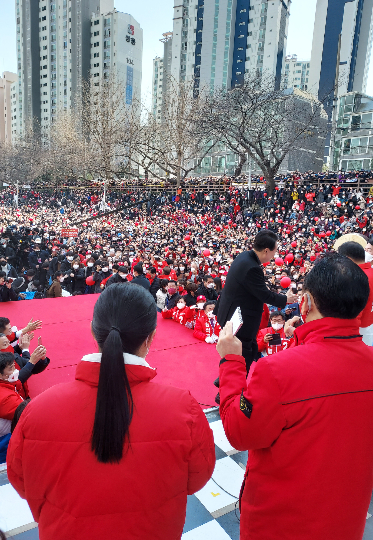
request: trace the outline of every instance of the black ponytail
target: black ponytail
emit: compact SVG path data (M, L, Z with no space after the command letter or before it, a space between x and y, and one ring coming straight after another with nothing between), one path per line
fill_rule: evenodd
M135 354L146 339L156 329L157 313L156 306L152 295L140 286L128 283L117 283L104 290L95 305L92 326L93 333L102 352L100 372L97 395L96 408L91 443L91 448L101 463L115 463L120 461L123 455L123 448L125 440L129 441L129 428L133 414L133 400L123 358L123 352Z

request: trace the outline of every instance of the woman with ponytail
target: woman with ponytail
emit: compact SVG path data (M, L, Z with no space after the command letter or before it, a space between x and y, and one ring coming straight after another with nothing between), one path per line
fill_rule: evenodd
M142 287L126 283L112 285L100 295L95 306L91 328L99 352L85 356L77 366L75 381L55 386L34 399L26 408L12 436L8 451L8 478L21 496L27 499L34 517L39 524L39 540L101 540L106 537L121 540L177 540L181 538L185 517L187 496L201 489L212 475L215 459L213 436L201 408L189 392L151 382L157 372L145 360L156 331L157 311L153 296Z

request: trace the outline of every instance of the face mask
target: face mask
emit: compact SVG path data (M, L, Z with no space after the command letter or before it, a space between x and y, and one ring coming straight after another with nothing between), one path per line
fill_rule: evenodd
M272 323L272 328L275 330L280 330L284 325L285 324L279 323Z
M88 263L87 266L89 267L93 267L94 265L94 263Z
M214 286L214 283L209 283L207 286L207 288L211 289L214 288L215 284Z
M79 265L73 265L73 267L76 271L79 267Z
M67 260L71 262L73 261L73 257L67 257Z
M184 308L185 306L185 304L181 302L177 303L177 308L180 310Z
M176 288L168 288L168 293L172 295L176 293L177 289L176 291Z
M128 274L119 273L119 276L123 279L125 279L127 275Z
M198 309L202 310L204 305L203 303L198 303L197 306Z
M180 267L180 271L183 272L185 269L185 267Z
M108 267L106 267L102 269L104 273L105 272L108 272L109 268L108 270Z
M11 382L16 382L18 379L19 374L19 370L15 369L13 373L9 376L8 381Z
M365 262L372 262L373 260L373 255L369 254L371 253L365 252Z
M215 317L212 311L210 311L207 313L207 317L210 319L211 319Z
M0 260L0 264L2 267L6 266L6 262L7 261L3 260L1 262Z

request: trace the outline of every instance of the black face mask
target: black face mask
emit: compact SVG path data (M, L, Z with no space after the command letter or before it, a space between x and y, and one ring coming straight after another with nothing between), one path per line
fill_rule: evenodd
M5 266L7 264L5 260L0 260L0 266Z

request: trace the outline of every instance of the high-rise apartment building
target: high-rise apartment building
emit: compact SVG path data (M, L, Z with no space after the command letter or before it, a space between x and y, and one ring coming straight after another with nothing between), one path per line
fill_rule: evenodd
M320 100L324 100L327 95L332 94L331 98L325 102L325 107L330 119L333 111L333 92L338 71L338 96L342 95L348 92L365 92L369 67L372 42L373 20L373 0L318 0L316 10L309 82L309 91L315 94ZM339 65L337 66L339 50Z
M172 58L172 42L173 32L166 32L160 40L163 44L164 49L163 53L163 57L157 57L153 59L152 97L152 114L158 121L162 121L163 102L163 98L166 94L170 82Z
M15 89L16 88L17 74L9 72L4 72L0 80L0 143L12 143L13 134L14 128L13 129L14 124L17 120L17 97Z
M297 55L290 55L285 58L284 70L282 76L281 87L285 89L290 88L297 88L304 91L308 91L310 64L309 60L302 61L298 60Z
M246 72L253 72L260 76L265 73L276 77L276 87L280 87L281 74L285 58L290 0L174 0L174 20L171 75L178 80L194 79L196 90L204 88L231 87L241 83Z
M152 113L155 118L160 121L162 113L163 93L163 58L159 57L155 57L153 60L153 65L152 88Z
M89 77L91 60L90 38L92 14L109 11L114 8L113 0L16 0L16 16L19 108L19 128L21 136L27 122L36 120L44 131L55 120L58 109L69 109L80 98L83 80Z
M114 75L123 85L125 89L125 103L130 106L135 98L140 99L141 95L142 62L143 32L138 22L129 14L120 12L113 10L92 16L91 23L91 76L99 82L101 78L108 78L110 74Z

